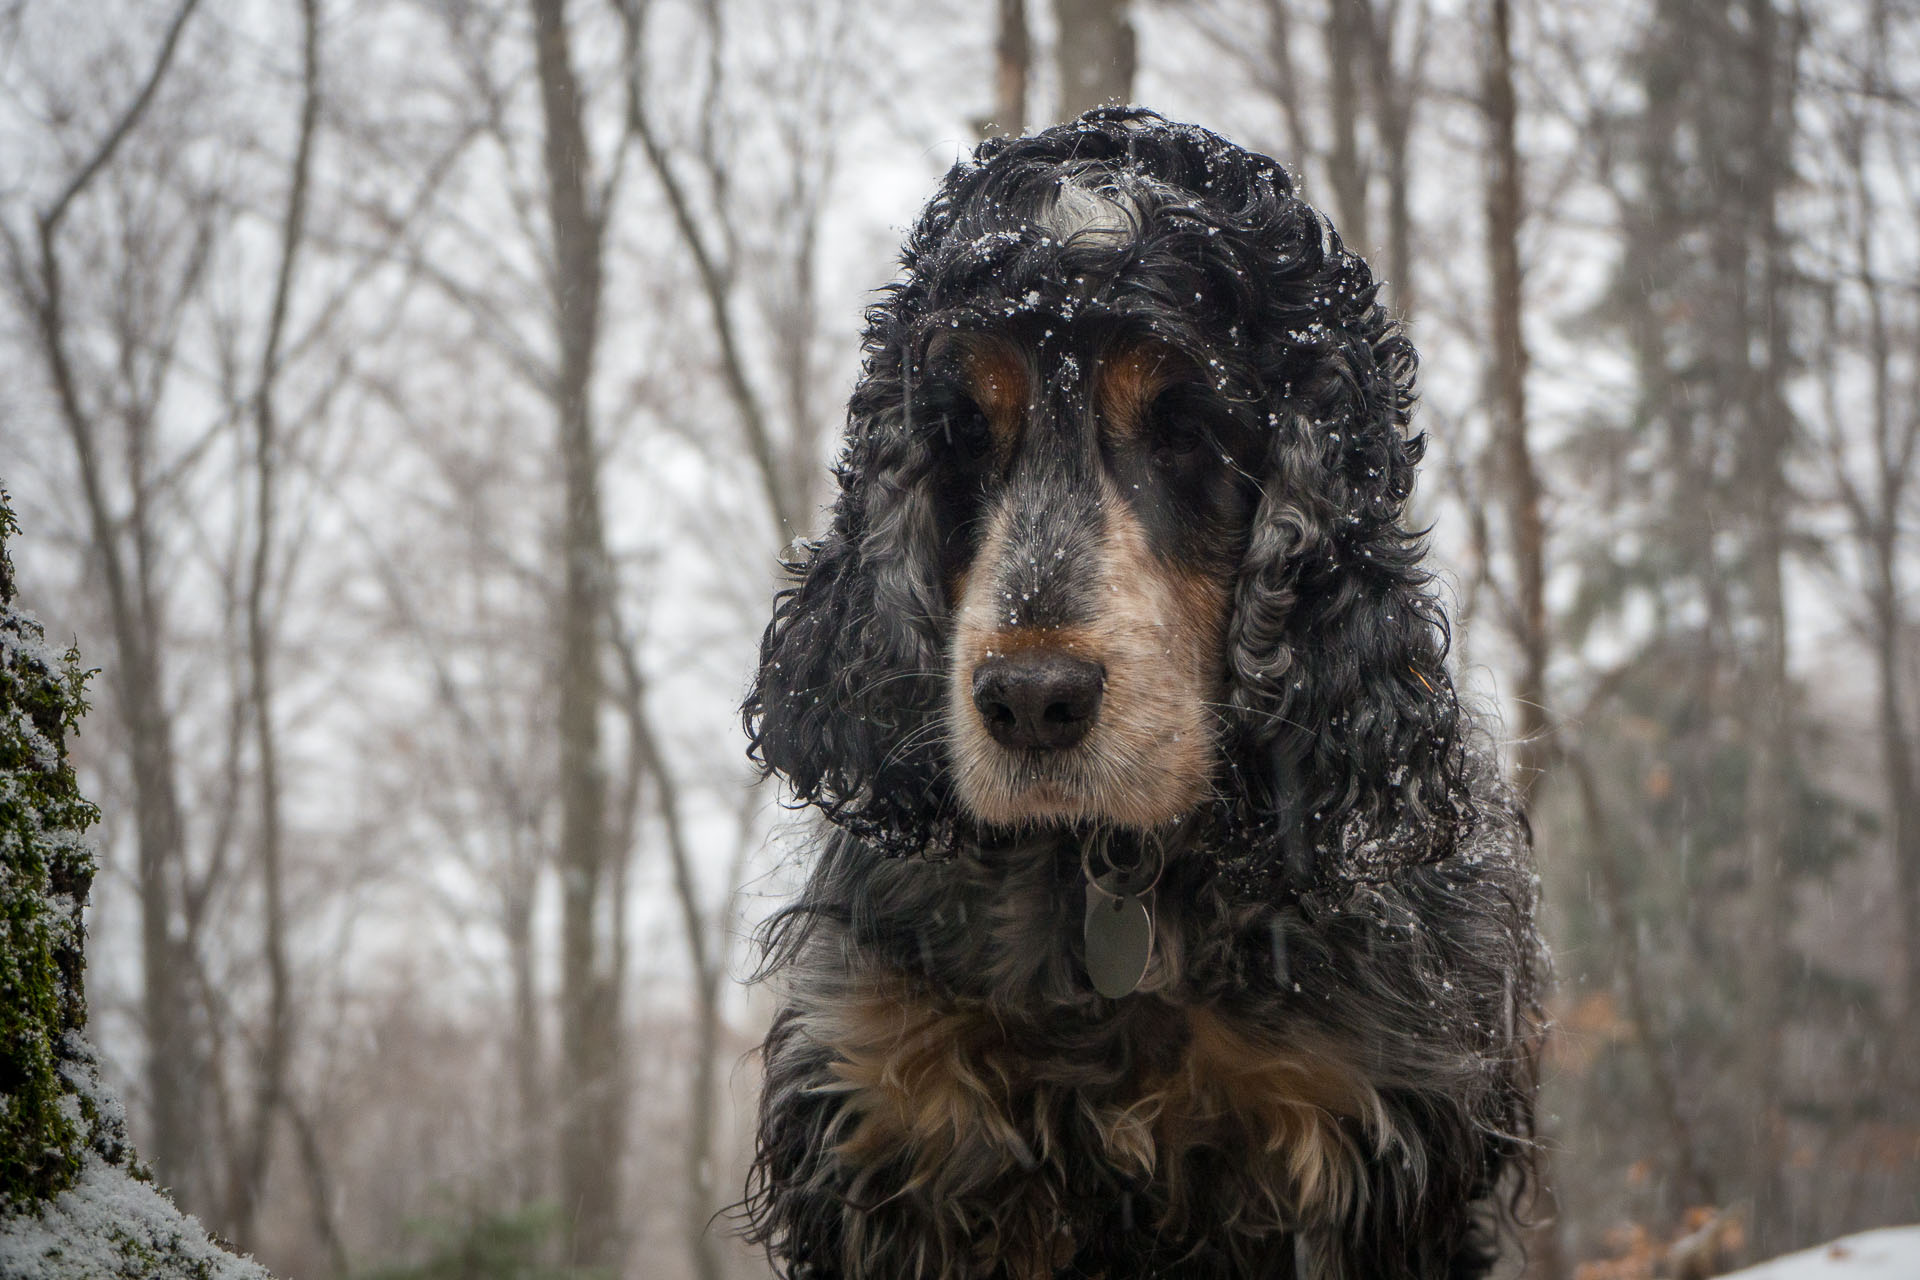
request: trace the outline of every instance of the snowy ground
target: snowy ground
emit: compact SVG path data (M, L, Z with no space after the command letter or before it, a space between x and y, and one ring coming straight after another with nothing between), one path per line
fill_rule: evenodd
M1722 1280L1920 1280L1920 1225L1882 1229L1845 1237L1813 1249L1789 1255L1729 1275Z

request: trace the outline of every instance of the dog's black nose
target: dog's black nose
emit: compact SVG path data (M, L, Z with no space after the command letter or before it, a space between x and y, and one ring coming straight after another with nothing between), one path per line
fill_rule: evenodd
M1102 665L1054 650L1036 649L990 658L976 666L972 698L992 737L1004 747L1051 750L1071 747L1083 739L1097 716L1104 689L1105 671Z

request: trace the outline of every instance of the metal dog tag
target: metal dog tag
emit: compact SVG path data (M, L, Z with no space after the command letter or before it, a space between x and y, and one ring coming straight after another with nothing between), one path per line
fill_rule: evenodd
M1133 993L1143 980L1151 955L1153 931L1151 916L1144 897L1110 895L1088 883L1084 923L1086 969L1097 993L1113 1000Z

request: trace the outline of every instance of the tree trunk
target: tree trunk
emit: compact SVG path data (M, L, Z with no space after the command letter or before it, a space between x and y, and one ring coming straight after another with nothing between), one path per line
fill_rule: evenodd
M1871 499L1848 481L1843 456L1836 456L1836 473L1851 510L1869 577L1866 589L1871 645L1875 660L1877 718L1902 947L1902 1033L1888 1049L1904 1069L1894 1074L1906 1098L1920 1096L1920 808L1901 659L1907 616L1900 570L1902 511L1913 477L1916 441L1920 441L1920 416L1909 407L1895 428L1894 347L1874 239L1882 214L1874 197L1864 120L1855 120L1844 150L1855 202L1854 265L1867 306L1867 356L1872 374L1872 450ZM1868 57L1864 95L1870 100L1888 93L1888 0L1874 0L1869 28L1874 50ZM1836 413L1830 426L1837 444L1843 424Z
M562 1110L559 1136L560 1186L571 1262L604 1266L616 1260L621 1239L621 1173L626 1094L620 1075L621 975L612 959L620 948L611 934L613 868L607 835L607 785L601 738L607 563L600 504L598 460L589 402L600 316L602 224L588 194L592 164L584 134L581 98L571 59L565 0L531 0L545 134L544 160L552 238L552 285L560 362L553 388L564 481L562 600L559 619L562 938Z
M195 1032L189 990L192 963L189 938L172 935L178 886L184 854L183 823L176 785L172 715L163 702L157 637L149 637L141 625L117 619L113 634L121 666L115 682L117 707L127 726L133 768L139 899L141 904L142 1012L148 1056L146 1065L150 1134L146 1147L159 1179L189 1206L201 1199L199 1143L196 1134L201 1037Z
M1359 61L1366 47L1362 24L1371 21L1364 9L1365 0L1334 0L1329 5L1324 27L1329 70L1329 104L1331 115L1331 148L1327 163L1334 192L1338 229L1343 240L1363 254L1371 250L1367 202L1368 170L1359 148L1360 97L1358 87Z
M1136 39L1129 12L1129 0L1054 0L1058 32L1057 63L1059 78L1058 120L1069 120L1096 106L1129 103L1137 64Z
M1785 468L1791 420L1782 390L1788 359L1786 322L1781 314L1786 266L1778 203L1792 83L1779 75L1783 46L1772 0L1747 0L1751 135L1748 140L1750 251L1758 256L1756 287L1745 291L1745 332L1740 334L1750 466L1749 554L1753 616L1758 625L1747 706L1751 749L1745 821L1748 833L1752 952L1747 961L1745 1050L1750 1068L1751 1146L1745 1164L1753 1199L1753 1235L1761 1257L1788 1238L1781 1167L1785 1139L1781 1072L1789 899L1786 839L1791 754L1786 620L1783 582L1784 528L1787 521ZM1751 362L1756 338L1761 356Z
M1497 455L1513 569L1511 633L1520 655L1520 670L1513 697L1517 712L1514 779L1522 804L1531 798L1549 757L1545 680L1548 643L1544 585L1544 535L1539 486L1529 439L1526 386L1529 359L1524 337L1524 292L1518 240L1525 213L1517 137L1509 0L1491 0L1485 39L1481 106L1487 125L1486 225L1492 355L1489 373L1493 447ZM1530 1274L1538 1280L1555 1280L1567 1270L1560 1233L1544 1197L1534 1207L1541 1224L1529 1233ZM1538 1171L1542 1187L1551 1188L1553 1162L1550 1149L1541 1150Z
M542 1195L551 1153L548 1144L551 1115L542 1060L543 1041L534 958L534 876L515 867L506 872L512 879L504 906L504 932L510 969L513 1010L512 1039L509 1045L516 1095L516 1191L525 1203L535 1203ZM511 835L518 861L520 833Z
M988 122L988 132L1009 136L1018 136L1025 131L1027 114L1027 92L1031 63L1031 39L1026 17L1025 0L999 0L995 49L995 85L993 114Z
M1513 613L1509 626L1521 659L1513 700L1517 709L1515 781L1523 800L1529 798L1551 755L1545 685L1548 654L1548 636L1544 581L1544 531L1540 487L1529 440L1526 387L1529 357L1524 338L1524 291L1518 239L1525 214L1517 136L1509 0L1490 0L1482 106L1488 129L1488 172L1486 202L1492 346L1490 375L1494 446L1498 453L1513 564Z
M646 682L630 632L612 615L614 645L623 679L622 700L636 780L650 777L654 787L658 816L665 833L674 892L691 971L695 1040L689 1089L688 1138L683 1153L682 1174L686 1195L685 1231L689 1252L697 1280L721 1280L725 1269L710 1222L719 1206L713 1169L719 1105L718 1076L721 1000L726 969L725 925L737 887L737 874L730 876L715 930L702 906L682 814L678 779L668 768L648 712Z
M1870 601L1874 618L1874 650L1877 690L1877 712L1902 944L1902 1005L1905 1043L1889 1046L1907 1066L1901 1078L1910 1099L1920 1081L1920 787L1916 787L1911 739L1907 727L1900 666L1903 613L1896 572L1897 555L1896 522L1889 514L1879 531Z
M268 611L272 564L276 550L278 434L276 395L282 342L298 256L304 239L310 169L320 105L318 0L300 0L303 36L302 106L281 235L280 258L253 400L255 493L254 542L245 597L249 690L255 742L259 812L258 856L263 888L263 935L268 987L267 1025L257 1067L252 1115L230 1190L227 1219L232 1236L244 1242L254 1239L256 1215L265 1187L276 1124L285 1102L286 1079L293 1035L283 867L281 794L272 663L276 644Z
M1411 317L1416 307L1410 203L1409 149L1414 107L1424 91L1424 48L1428 10L1423 0L1413 5L1415 27L1409 64L1402 68L1393 60L1394 26L1404 6L1391 3L1383 14L1367 9L1364 29L1371 75L1373 116L1382 154L1382 176L1386 186L1386 269L1392 310L1402 321Z

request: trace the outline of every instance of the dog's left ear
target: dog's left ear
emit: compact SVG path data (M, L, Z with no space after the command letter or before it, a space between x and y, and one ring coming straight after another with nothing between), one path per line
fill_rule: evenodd
M817 805L836 823L895 852L916 851L934 837L932 822L949 808L941 789L941 620L947 606L937 580L930 455L904 428L900 396L888 389L892 379L871 369L854 397L846 451L836 470L840 489L827 533L787 567L793 581L779 593L761 645L759 669L742 711L752 757L766 771L784 774L798 802Z
M1235 761L1243 800L1277 846L1262 855L1292 880L1380 879L1407 865L1446 856L1471 817L1458 699L1445 669L1448 625L1423 566L1423 537L1404 528L1403 515L1425 439L1407 432L1415 357L1411 347L1375 303L1366 267L1332 240L1326 268L1332 277L1316 297L1337 301L1311 326L1287 316L1268 364L1270 442L1261 498L1238 581L1229 637L1230 695L1242 739Z

